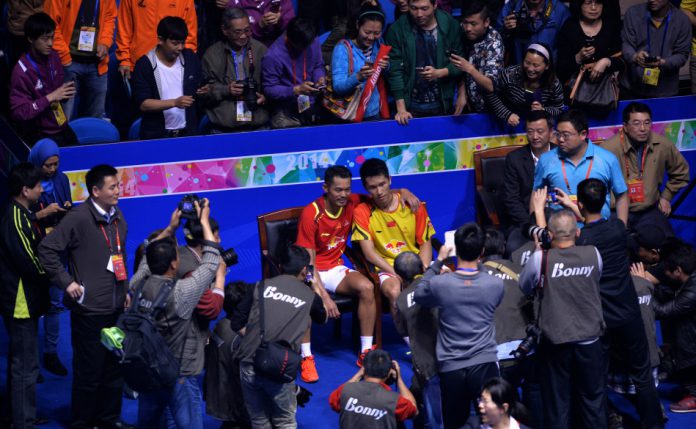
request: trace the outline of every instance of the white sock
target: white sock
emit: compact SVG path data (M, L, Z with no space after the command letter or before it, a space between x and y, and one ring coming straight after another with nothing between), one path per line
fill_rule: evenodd
M403 339L405 342L409 347L410 349L410 339L407 335L406 337L403 337Z
M306 357L312 356L311 347L311 343L309 342L305 343L302 343L301 346L301 355L303 358Z
M373 336L360 336L361 348L360 350L363 351L368 350L372 348L373 338Z

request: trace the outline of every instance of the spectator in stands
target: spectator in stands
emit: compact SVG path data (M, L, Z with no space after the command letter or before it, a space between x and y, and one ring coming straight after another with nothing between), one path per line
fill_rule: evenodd
M194 0L172 0L168 2L133 0L121 0L118 12L118 25L116 37L117 48L116 57L119 62L119 71L124 78L129 79L137 61L158 45L159 34L155 31L158 27L154 24L159 22L166 17L178 17L184 19L188 31L185 40L185 48L196 53L197 45L198 24Z
M537 250L520 273L520 286L526 295L535 294L537 288L543 288L543 296L538 298L540 307L538 325L541 331L541 341L538 352L542 370L541 380L544 405L544 429L571 428L571 415L577 415L573 422L586 429L606 428L605 369L605 359L600 338L604 331L604 324L600 294L600 277L602 273L602 257L594 246L576 246L575 241L579 232L574 214L566 209L551 214L548 231L552 239L550 250Z
M357 241L368 262L378 269L381 292L388 298L392 315L396 316L396 299L401 291L401 280L396 276L393 266L394 260L402 251L411 251L418 254L424 267L429 266L432 260L432 245L430 240L435 231L432 225L424 203L421 203L415 213L406 204L399 193L391 190L391 178L386 164L382 159L372 158L365 161L360 168L360 174L363 187L373 197L371 201L362 203L355 209L351 241Z
M212 133L218 133L257 129L266 125L269 119L269 115L265 105L266 100L260 88L262 67L262 60L267 51L266 46L252 37L249 17L245 11L239 8L228 8L223 11L222 24L222 32L226 40L217 42L208 49L203 57L202 65L204 81L210 83L210 90L206 97L206 112L212 125ZM255 104L245 101L254 96ZM254 95L247 92L254 91Z
M75 98L64 101L65 114L69 120L85 116L100 118L104 117L107 88L107 76L109 56L108 52L113 42L117 8L115 0L80 0L76 1L66 0L48 0L45 4L46 11L58 25L55 33L54 48L58 53L64 68L64 81L74 81L79 105L75 107Z
M529 202L532 191L535 168L541 156L552 148L551 140L553 136L553 120L550 114L544 110L530 111L525 123L526 135L528 144L521 148L515 150L506 155L502 199L506 212L503 218L508 226L507 236L509 253L513 252L523 245L526 240L522 235L521 228L530 221L530 209Z
M133 76L133 100L143 114L140 130L140 138L147 139L173 137L196 134L198 125L194 95L205 95L209 89L208 85L199 88L201 80L201 67L198 58L194 52L184 46L188 30L185 22L182 18L169 16L161 20L157 27L158 41L157 46L137 61Z
M333 410L340 413L339 429L349 429L362 427L385 428L397 427L397 421L402 422L417 415L416 400L403 380L399 364L385 350L373 350L366 355L363 367L345 383L332 392L329 398L330 405ZM387 384L388 380L396 382L398 392L392 391ZM371 409L371 413L364 412Z
M565 4L558 0L511 0L504 5L497 19L496 28L502 35L506 43L506 48L510 55L510 63L515 64L521 64L526 57L527 47L531 44L541 44L546 46L550 53L550 57L556 58L557 48L557 37L566 20L570 17L570 13Z
M462 26L466 42L465 48L467 52L456 52L450 55L450 60L455 67L463 72L466 97L466 102L471 112L484 112L486 108L484 94L494 90L493 83L498 77L504 65L504 46L500 34L490 24L489 8L484 0L474 0L466 5L462 13ZM462 111L455 111L456 115ZM458 103L457 108L461 107ZM464 90L460 87L460 91Z
M470 417L466 424L461 429L478 429L482 427L497 428L508 428L531 429L524 424L527 419L527 411L524 406L518 401L516 389L503 378L496 377L486 381L482 387L481 393L477 403L477 415Z
M180 362L179 376L173 387L157 391L140 393L138 408L138 426L143 428L158 427L168 407L177 428L203 429L202 397L198 383L198 377L202 371L204 362L204 350L199 329L195 320L195 311L199 300L215 279L222 277L222 282L215 281L215 290L224 297L224 274L227 268L221 260L209 219L210 207L209 201L203 198L201 207L196 203L203 237L201 262L188 277L180 279L178 275L180 260L174 236L179 225L181 213L178 209L174 211L169 224L159 236L146 246L146 254L131 282L131 292L137 293L138 287L142 287L141 293L136 296L143 308L150 308L163 287L167 287L173 282L171 293L163 310L155 316L156 324L163 336L172 354Z
M58 223L72 206L72 199L68 177L59 168L59 149L55 142L49 139L42 139L33 146L28 157L28 161L41 170L41 181L43 190L38 202L31 209L35 214L37 222L43 229L45 234L50 234ZM60 314L63 309L61 303L63 296L63 291L53 283L49 288L50 306L43 319L44 331L43 363L46 370L56 375L63 376L67 375L67 370L60 361L57 353L57 349L60 329Z
M379 6L373 6L368 4L361 8L356 22L357 34L355 38L349 40L345 39L334 48L331 67L332 77L331 84L335 93L342 96L351 95L359 85L364 84L373 74L375 61L380 48L384 42L381 37L385 22L384 14ZM376 86L370 97L365 110L364 120L371 120L378 119L380 114L380 107L388 101L382 99L380 92ZM389 57L380 60L380 66L385 72L389 65ZM349 74L351 62L353 73Z
M558 51L557 74L562 83L568 82L571 77L576 76L581 66L587 64L592 64L589 77L591 81L597 81L607 73L624 72L625 64L621 55L621 39L620 26L613 25L614 21L605 17L604 6L605 0L573 0L570 4L571 18L565 22L557 38L557 45L563 48Z
M674 324L674 346L673 355L677 372L677 377L687 392L686 396L680 401L670 405L670 411L683 413L690 412L696 412L696 343L693 339L696 334L696 252L690 244L677 242L665 249L663 256L665 273L669 278L677 282L679 287L673 297L669 298L658 296L657 300L653 300L653 308L658 319L665 319Z
M256 289L255 293L247 293L238 309L239 313L246 316L247 321L239 331L243 338L235 357L241 361L241 376L244 398L253 428L258 429L271 427L271 421L274 427L291 428L296 427L295 413L297 408L296 387L295 382L281 383L272 380L256 372L253 361L261 341L260 330L264 325L264 342L285 342L297 353L300 348L300 342L310 322L325 323L327 319L327 313L320 297L304 283L309 269L310 255L305 249L295 245L289 245L281 263L283 275L264 280ZM263 298L264 316L260 321L260 302Z
M655 0L631 6L624 15L622 36L623 42L622 53L629 68L621 80L621 88L622 98L645 98L674 96L678 94L679 70L687 61L690 49L691 25L687 16L668 0Z
M34 221L30 208L38 202L42 192L41 171L28 162L16 164L9 173L8 184L10 199L0 221L0 314L9 337L7 358L8 362L7 379L7 389L11 411L11 420L14 428L34 428L37 413L36 394L36 382L39 375L38 336L38 320L49 308L48 279L43 266L38 262L37 249L43 234Z
M102 164L91 168L86 175L86 186L90 196L82 204L69 211L53 232L45 237L39 246L39 259L53 283L63 289L66 295L64 302L71 310L71 323L73 358L72 413L73 417L71 427L78 429L131 427L120 421L123 384L117 358L100 344L100 333L102 328L114 326L126 303L127 275L125 256L125 244L127 240L127 223L117 205L120 191L118 171L111 166ZM61 258L65 254L71 261L68 272Z
M58 55L53 49L55 22L46 14L41 12L31 16L26 20L24 32L29 44L29 50L22 55L13 70L11 79L10 104L12 119L18 122L19 132L30 145L44 137L52 138L59 146L77 145L77 139L69 124L60 102L75 96L75 86L73 82L63 82L64 72Z
M397 20L403 15L408 13L409 9L409 0L390 0L394 5L394 19Z
M436 355L436 341L438 329L438 318L436 309L422 307L414 301L415 290L421 285L421 280L426 276L430 278L437 274L435 270L429 270L424 274L424 267L418 255L413 252L407 251L399 254L394 261L394 270L403 282L403 289L396 301L398 318L394 320L398 331L403 336L409 338L409 343L412 353L413 377L411 385L414 391L421 393L416 395L417 407L424 409L426 427L437 429L443 428L441 404L440 385ZM435 261L434 264L442 265L441 261Z
M292 0L229 0L228 7L241 8L248 14L254 39L258 40L265 45L269 46L275 42L283 33L286 29L289 23L295 16Z
M457 265L456 272L424 277L414 296L414 301L424 307L437 308L439 312L439 325L436 348L441 390L444 428L460 428L469 419L471 403L477 396L486 380L499 376L495 338L494 313L502 300L504 292L503 281L484 272L478 263L484 249L485 233L476 223L468 223L456 229L455 238ZM438 261L443 261L453 249L444 245L438 252ZM441 262L428 266L428 271L440 272Z
M691 54L690 66L691 88L691 93L696 94L696 0L682 0L680 4L681 10L690 20L692 31Z
M613 193L616 203L616 215L626 225L628 221L628 189L622 175L617 158L610 152L594 144L587 138L588 128L588 122L586 116L581 111L571 110L562 114L557 121L557 130L558 146L540 157L535 170L533 189L539 189L546 186L548 190L556 193L557 197L564 202L567 208L577 207L571 203L577 201L577 185L583 180L590 178L596 178L603 181L608 190ZM610 215L610 196L608 192L601 213L604 218L608 219ZM553 204L551 208L556 210L562 207L558 204Z
M489 108L496 117L514 128L534 110L545 110L554 118L559 116L564 109L563 88L555 73L552 59L547 45L534 43L528 47L522 64L505 68L494 82L494 91L486 94L485 98Z
M603 268L599 282L603 313L606 329L603 339L605 355L618 354L622 359L622 365L628 373L635 386L637 398L637 408L643 428L663 428L660 403L652 373L648 343L639 306L638 298L630 276L630 262L627 251L627 232L625 224L617 218L604 219L601 212L606 199L607 188L602 181L593 178L584 180L578 184L578 206L585 221L585 225L577 241L578 245L594 245L602 256ZM543 200L539 207L543 211Z
M32 15L43 11L44 0L7 0L7 28L9 37L7 46L9 50L8 62L10 67L13 67L21 55L29 49L29 44L24 32L24 26L28 17Z
M302 18L294 18L288 25L285 35L277 39L270 47L262 62L263 73L262 77L263 81L262 85L264 93L271 103L272 111L271 124L272 128L285 128L311 124L314 120L314 111L316 99L325 86L325 72L319 42L316 36L316 30L309 21Z
M390 53L390 69L388 80L396 105L396 119L399 124L407 125L410 118L451 114L454 110L454 100L455 86L462 73L449 60L445 51L462 52L462 32L458 22L448 14L436 8L435 0L409 0L409 14L401 17L389 28L386 38L387 44L393 47ZM457 101L458 106L465 102L464 95L460 95Z
M629 207L628 227L634 232L644 228L661 228L667 237L673 235L672 228L667 218L671 213L671 201L682 188L687 186L690 179L688 163L673 142L666 137L652 131L652 113L649 106L640 102L631 102L623 109L623 129L604 143L602 147L613 153L619 160L624 179L628 185ZM662 186L666 174L667 182Z

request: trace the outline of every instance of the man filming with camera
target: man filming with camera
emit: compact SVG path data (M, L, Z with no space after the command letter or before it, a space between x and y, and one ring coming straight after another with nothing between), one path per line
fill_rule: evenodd
M204 361L203 348L199 347L200 333L197 324L192 320L196 306L203 294L215 279L222 277L222 282L216 281L215 285L224 295L224 275L227 267L221 260L217 242L210 226L210 204L206 198L193 203L199 216L203 234L203 253L200 265L188 277L176 280L180 261L174 234L180 222L181 210L175 210L167 227L146 247L146 256L141 263L131 283L131 288L136 290L134 299L138 300L140 308L151 308L161 289L175 282L163 310L155 316L156 323L173 356L180 362L179 377L171 388L150 392L141 392L138 409L138 428L158 427L166 408L170 410L177 427L191 429L203 429L202 398L197 379L203 368ZM139 279L145 279L141 285Z
M570 414L579 416L579 427L590 429L607 428L604 374L604 355L600 339L605 327L602 312L599 283L602 270L602 258L594 246L575 246L579 231L575 216L570 210L561 210L551 215L548 228L551 248L536 250L520 274L520 287L524 293L530 295L536 292L539 305L537 320L541 333L539 349L542 375L542 393L544 404L544 428L561 429L571 427ZM575 410L570 409L572 403L578 404Z

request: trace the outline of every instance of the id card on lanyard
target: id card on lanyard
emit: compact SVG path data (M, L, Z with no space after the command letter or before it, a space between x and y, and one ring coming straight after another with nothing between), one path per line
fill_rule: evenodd
M233 61L232 61L235 72L235 77L237 82L245 80L251 76L253 80L253 55L251 49L247 47L242 55L242 66L241 71L244 75L244 78L242 78L239 70L235 52L232 49L231 53ZM236 100L236 122L251 122L253 119L253 113L248 107L243 99L241 100ZM245 73L243 66L243 58L248 55L249 61L249 73Z
M90 26L84 25L84 8L82 8L80 16L82 25L80 29L78 40L78 50L84 52L94 52L95 48L96 34L96 21L98 14L99 0L95 0L94 12Z
M118 220L114 220L114 225L116 232L116 249L115 253L105 228L101 223L100 226L109 249L110 257L106 269L114 273L117 281L126 281L127 276L124 257L121 251L121 247L120 236L118 228Z
M660 71L660 67L645 67L643 73L642 82L647 85L653 86L657 86L659 82ZM667 32L671 14L668 14L664 21L664 31L660 51L659 57L662 58L664 53L664 47L668 34ZM648 14L646 23L647 45L647 49L648 55L652 55L651 50L651 39L650 35L651 31L650 24L651 26L651 18Z
M565 163L564 159L561 159L562 168L562 172L567 191L569 197L573 203L577 205L577 194L572 192L569 181L567 177ZM589 178L593 165L594 158L591 158L588 169L586 173L585 180ZM576 186L576 192L577 190L577 184Z
M307 110L311 107L311 102L309 96L305 94L300 94L297 98L298 112L302 113ZM303 84L307 79L307 54L303 52ZM293 86L297 85L296 72L296 65L295 61L291 59L291 61L293 72Z
M628 156L624 155L624 161L626 173L629 201L631 203L641 203L645 201L644 182L642 177L644 172L648 148L648 142L645 142L640 166L639 168L637 177L629 180L630 172ZM621 139L623 144L623 133Z
M61 126L67 122L67 119L60 102L56 101L50 103L50 107L55 119L58 126ZM26 56L27 59L35 70L38 77L38 81L36 87L42 89L46 88L46 82L42 75L37 63L33 59L30 54L27 53ZM52 79L55 77L56 73L49 57L48 61L50 77Z

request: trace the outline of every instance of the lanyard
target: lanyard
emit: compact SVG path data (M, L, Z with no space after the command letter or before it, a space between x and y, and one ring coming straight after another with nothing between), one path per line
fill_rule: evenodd
M303 53L303 81L304 83L307 79L307 57L306 53ZM297 85L296 76L296 65L295 61L291 58L291 63L293 71L293 85Z
M95 25L98 14L99 2L99 0L95 0L95 4L93 16L92 17L91 26L94 27ZM85 23L84 18L84 7L81 7L80 14L80 21L83 25ZM82 6L84 6L84 3L82 3Z
M479 271L478 268L457 268L456 271L459 271L467 273L475 273Z
M663 57L665 43L667 36L667 32L670 19L671 13L666 16L664 23L664 34L661 45L659 57ZM648 15L646 24L647 28L647 51L649 55L652 55L651 49L650 24L651 19L649 15Z
M40 82L46 82L43 77L37 64L33 59L29 53L28 54L27 52L26 57L35 70L38 76ZM50 71L50 75L51 81L55 76L55 71L52 63L50 58L49 57L48 62L48 63ZM44 86L45 88L45 85L41 85Z
M249 70L248 75L245 71L245 78L249 75L253 75L254 71L254 63L252 49L245 47L241 57L248 56L249 62ZM231 48L231 53L233 60L233 65L235 72L235 79L240 80L241 79L238 71L236 59L236 55L235 51ZM243 70L243 63L242 68Z
M642 154L641 164L640 168L638 172L638 177L641 179L644 171L647 154L648 148L648 144L647 140L644 144L643 155ZM626 172L626 178L630 178L629 163L628 157L624 154L624 161ZM621 132L620 137L621 143L623 148L624 138L624 134L625 133Z
M117 250L117 254L121 254L121 246L120 237L118 229L118 220L114 220L114 224L116 228L116 238ZM103 233L108 246L109 246L109 251L112 252L112 247L111 242L109 238L103 225L100 224L100 227Z
M564 159L561 159L563 177L566 185L569 196L572 193L568 179L566 173L566 171ZM593 166L593 162L594 160L592 157L590 161L589 167L586 174L585 179L588 179L590 175Z

